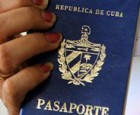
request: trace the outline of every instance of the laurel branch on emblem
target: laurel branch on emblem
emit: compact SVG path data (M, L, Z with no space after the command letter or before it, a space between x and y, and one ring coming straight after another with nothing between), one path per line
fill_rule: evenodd
M85 86L86 85L82 82L85 82L92 83L92 82L96 76L97 77L99 75L99 71L101 70L105 60L106 56L106 48L103 44L101 47L100 54L97 61L95 65L91 70L90 73L88 73L85 77L79 78L72 76L71 72L69 71L68 70L66 63L66 59L64 53L65 55L65 43L66 41L65 38L61 44L61 48L58 53L59 53L58 61L60 65L59 64L59 69L62 74L60 75L62 75L62 79L70 81L68 83L68 84L81 85Z

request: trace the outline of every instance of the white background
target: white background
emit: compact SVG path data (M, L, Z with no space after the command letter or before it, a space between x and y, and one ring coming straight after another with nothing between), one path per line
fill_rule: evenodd
M136 40L134 50L134 54L131 72L130 79L128 94L126 106L126 110L125 115L140 115L140 77L139 73L140 69L139 70L140 66L140 17L139 15L138 24L136 36ZM0 115L7 115L6 109L3 105L0 99ZM139 14L140 16L140 13Z
M128 94L126 106L126 110L125 115L140 115L140 13L139 11L139 16L137 28L136 37L136 41L134 49L134 56L132 66L130 77L130 81L129 86Z
M134 56L140 56L140 11L139 13L138 23L137 26L136 39L134 50Z

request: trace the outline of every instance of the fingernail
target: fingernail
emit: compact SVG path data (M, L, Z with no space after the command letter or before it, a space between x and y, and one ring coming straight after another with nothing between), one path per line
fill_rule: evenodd
M33 4L34 3L37 5L43 5L44 1L45 0L33 0Z
M53 68L53 64L51 63L46 63L48 64L43 64L39 66L42 72L46 73L51 71Z
M61 42L62 38L62 34L58 33L48 33L47 35L46 33L46 37L48 41L48 42L53 43L57 43Z
M52 13L48 12L47 13L46 11L42 13L43 18L46 22L50 23L52 21L53 15Z
M36 6L37 4L37 7L41 9L45 9L46 8L48 4L48 0L33 0L33 2Z

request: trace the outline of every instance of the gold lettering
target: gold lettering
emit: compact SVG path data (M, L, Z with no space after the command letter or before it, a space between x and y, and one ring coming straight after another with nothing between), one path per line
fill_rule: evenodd
M100 14L100 10L98 9L97 8L95 14L98 15Z
M104 10L101 10L100 13L100 15L104 15Z
M77 12L77 7L74 7L74 10L72 11Z
M85 115L92 115L93 107L92 105L86 105L86 110Z
M109 11L111 12L111 16L115 16L115 12L113 11Z
M77 106L75 103L70 103L70 106L69 113L73 113L73 110L76 110Z
M81 10L79 6L78 8L78 12L81 12Z
M123 18L123 13L121 12L119 17L122 18Z
M61 5L56 5L56 8L54 9L59 10L61 8L59 6Z
M114 17L118 17L122 18L123 17L123 13L122 12L114 11L106 11L106 15L109 16Z
M84 114L85 110L85 106L83 104L79 104L81 105L78 105L77 109L76 109L78 114L80 115ZM80 110L81 110L81 111L80 112Z
M85 8L82 8L82 13L86 12L85 11Z
M65 10L68 10L69 7L67 6L65 6Z
M48 101L48 102L45 107L44 110L48 110L52 111L51 101Z
M73 9L73 7L71 6L69 6L69 11L72 11Z
M60 107L60 102L59 101L55 101L54 104L53 110L55 111L59 111Z
M61 108L60 111L60 112L64 112L67 113L68 112L67 109L66 103L64 103Z
M121 16L119 14L121 13L118 12L117 11L115 16L117 17Z
M90 14L93 14L93 10L91 8L89 11Z
M72 114L76 112L79 115L109 115L109 109L108 107L98 106L89 105L79 104L73 103L69 103L63 102L65 103L59 103L61 102L57 101L52 102L49 100L45 102L45 100L43 99L39 99L38 98L37 103L36 109L43 109L47 111L63 112L64 113L72 113Z
M96 9L95 14L98 15L104 15L104 10Z
M111 17L115 17L122 18L123 16L123 12L115 11L108 10L106 11L102 9L94 9L86 7L82 7L72 6L65 5L57 4L55 7L56 10L58 10L72 12L80 13L91 14L103 16L104 15Z
M107 11L106 14L108 16L110 16L110 11Z
M99 111L101 111L101 107L99 106L94 106L95 114L95 115L99 115Z
M89 13L88 8L86 8L85 11L85 13Z
M43 99L38 99L37 107L35 108L40 109L41 109L41 105L42 107L45 103L45 100Z
M102 107L102 111L101 115L109 115L108 112L109 112L109 108L105 107Z

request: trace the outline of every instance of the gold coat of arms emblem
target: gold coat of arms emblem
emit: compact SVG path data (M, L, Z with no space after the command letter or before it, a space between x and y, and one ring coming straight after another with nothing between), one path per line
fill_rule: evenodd
M57 52L59 53L58 60L59 66L59 70L61 73L62 79L67 80L69 85L70 84L77 85L81 85L85 86L85 83L92 83L94 79L95 78L99 76L99 72L102 68L103 64L104 66L106 55L106 46L103 44L93 43L88 40L91 33L91 29L88 25L84 25L83 27L82 25L81 35L81 39L79 40L69 40L65 39L62 41L60 50Z

